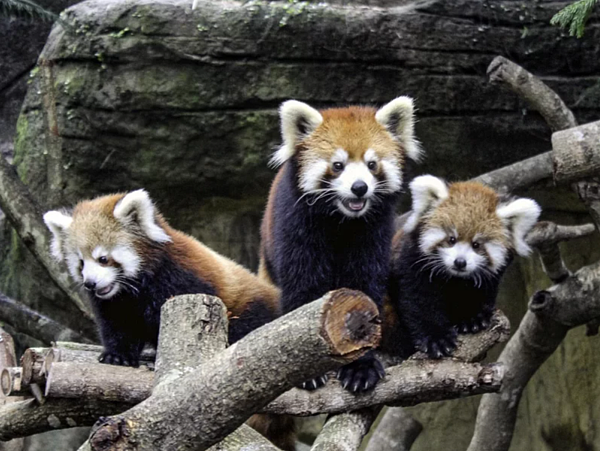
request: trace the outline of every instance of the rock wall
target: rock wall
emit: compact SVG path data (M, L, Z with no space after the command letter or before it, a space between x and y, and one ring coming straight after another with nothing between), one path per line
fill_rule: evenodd
M347 3L201 1L193 12L190 0L89 0L68 10L64 17L72 27L54 29L31 76L29 90L17 127L15 163L20 175L48 208L69 205L83 197L144 186L148 189L172 224L200 238L214 248L255 269L260 218L273 172L267 166L268 157L279 141L276 109L280 102L293 97L320 107L353 103L382 104L401 94L414 96L418 110L417 134L428 153L424 165L410 169L412 174L431 172L452 180L466 178L550 149L550 131L544 123L512 94L487 83L484 72L495 55L505 55L540 76L563 97L582 122L597 118L600 111L600 26L593 20L582 40L570 38L548 24L551 16L569 1L458 1L377 2L380 7L368 8ZM530 383L522 405L513 450L600 449L600 411L588 401L600 395L592 353L598 338L585 339L577 329ZM0 288L67 324L77 320L74 310L50 289L50 283L8 228L2 233ZM426 428L414 450L464 450L470 438L477 400L469 399L412 408ZM534 260L513 264L502 290L500 303L516 326L525 309L528 292L549 285ZM544 187L533 193L546 207L546 216L573 223L587 219L572 194ZM567 246L573 268L599 256L596 238Z

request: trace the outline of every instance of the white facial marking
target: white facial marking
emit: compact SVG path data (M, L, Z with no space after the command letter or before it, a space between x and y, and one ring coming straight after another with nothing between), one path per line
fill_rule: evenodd
M84 259L84 264L81 273L83 279L83 283L92 282L96 284L95 291L96 296L105 299L113 296L119 291L119 284L115 283L118 273L118 269L108 266L102 266L92 259ZM109 286L111 288L107 292L103 293Z
M131 248L124 246L117 246L112 250L111 255L114 260L121 265L124 274L128 277L135 277L140 269L141 264L141 260L139 256Z
M485 265L485 258L474 251L470 243L462 242L458 242L454 246L445 248L440 248L439 252L447 271L453 275L461 277L468 277L481 266ZM460 258L465 259L466 265L462 271L457 270L455 266L455 261Z
M340 148L336 150L331 160L332 163L337 162L341 162L339 163L347 164L346 163L348 159L348 154L345 150Z
M492 270L495 272L497 271L505 264L508 253L506 247L499 243L492 241L484 244L484 247L489 256L491 263Z
M103 256L107 256L108 255L108 251L104 248L101 246L97 246L92 252L92 256L96 261L99 257Z
M401 190L402 184L402 173L396 161L391 159L383 158L379 164L381 165L382 171L385 175L386 183L383 188L387 191L392 192L397 192Z
M351 162L347 164L341 174L331 183L332 187L336 190L339 196L343 198L355 198L356 196L351 189L353 184L358 181L362 181L367 184L368 190L363 197L368 198L372 196L375 186L376 180L375 178L365 163L361 161L362 162Z
M377 156L374 150L372 149L368 149L365 153L364 157L364 161L367 163L371 161L373 161L377 162L378 160Z
M329 164L326 160L319 159L305 165L305 170L301 172L300 181L300 189L306 193L321 188L322 180L328 170Z
M432 228L434 229L429 229L422 233L419 242L419 247L423 253L427 254L433 251L438 244L447 237L446 232L441 229L437 228Z

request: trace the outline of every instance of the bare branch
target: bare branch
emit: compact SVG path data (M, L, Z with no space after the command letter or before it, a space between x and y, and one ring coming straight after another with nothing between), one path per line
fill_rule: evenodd
M51 430L93 425L101 416L116 414L127 409L131 405L88 399L49 399L41 406L34 398L10 404L0 408L0 440L9 440L14 438L23 437Z
M516 190L527 187L542 180L551 178L553 174L553 158L552 151L546 152L492 171L474 178L473 180L481 182L502 193L509 193Z
M569 183L589 177L595 176L600 173L600 121L593 122L569 129L553 133L552 140L554 167L554 178L557 183Z
M314 392L309 392L298 389L292 389L280 396L264 408L264 412L305 416L327 413L341 413L376 405L412 406L421 403L498 391L504 375L503 366L496 364L482 365L449 360L434 361L416 360L409 360L398 366L387 368L385 378L379 382L375 390L357 396L342 388L337 380L330 380L325 387Z
M576 119L571 111L557 94L538 78L520 66L501 56L497 56L489 66L487 72L491 84L502 84L506 85L520 97L527 101L530 106L541 114L553 131L561 130L577 126Z
M360 447L362 441L381 410L381 406L375 406L356 411L334 415L328 418L322 430L313 444L311 451L357 451Z
M48 231L42 220L41 208L33 198L28 189L21 181L12 166L0 154L0 208L4 212L24 244L47 271L49 275L56 284L79 310L83 316L82 321L92 322L90 309L73 288L67 271L51 258L49 251Z
M401 407L390 407L386 411L377 428L372 434L365 451L409 451L424 427Z
M17 330L45 343L49 344L53 341L60 340L69 340L85 342L90 342L90 339L45 316L38 313L0 293L0 320L9 324Z
M252 413L289 388L340 366L357 358L378 344L381 334L377 306L362 293L341 288L256 330L194 371L179 378L176 384L169 384L169 390L162 390L123 414L111 418L97 429L90 439L91 450L126 449L135 441L137 447L149 450L176 449L182 442L201 451L211 446L239 427ZM289 356L293 356L295 364L289 365Z

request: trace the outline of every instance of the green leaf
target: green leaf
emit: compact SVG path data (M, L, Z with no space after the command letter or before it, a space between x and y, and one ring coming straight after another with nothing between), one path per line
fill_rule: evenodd
M0 0L0 16L39 19L46 21L53 22L59 20L58 15L44 8L31 0Z
M550 23L564 29L568 29L569 34L580 38L584 35L585 26L595 6L599 0L579 0L562 9L553 16Z

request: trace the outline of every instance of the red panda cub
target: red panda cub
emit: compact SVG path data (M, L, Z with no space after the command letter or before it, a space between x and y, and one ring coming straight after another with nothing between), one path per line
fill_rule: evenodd
M261 231L261 261L259 275L281 288L281 305L284 314L323 296L328 291L344 287L363 291L381 308L387 287L396 202L402 187L403 169L406 159L418 160L421 151L413 135L414 120L412 99L400 96L379 109L355 106L318 111L306 104L293 100L283 103L280 109L283 144L271 161L280 168L272 185ZM384 374L381 364L372 353L340 369L338 376L343 386L354 392L370 390ZM303 383L302 388L315 390L326 381L325 376Z
M141 350L146 343L157 346L161 306L174 295L201 293L216 295L222 299L230 314L229 341L235 342L252 330L278 317L278 289L254 275L238 264L218 254L188 235L171 228L156 209L146 191L138 190L129 193L104 196L78 203L71 215L58 211L48 211L43 218L53 235L51 250L57 260L66 262L72 278L83 285L89 296L104 348L99 361L110 364L137 366Z
M529 255L530 249L525 240L526 235L536 223L541 211L537 203L527 198L504 199L491 188L476 182L461 182L449 184L433 176L425 175L414 179L410 184L412 196L412 213L394 238L390 284L390 300L410 337L396 338L395 342L412 343L410 354L417 349L427 352L432 359L450 355L454 348L457 333L475 333L488 327L495 305L500 279L515 253L522 256Z

